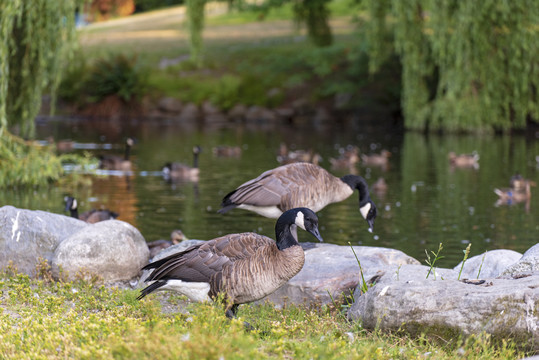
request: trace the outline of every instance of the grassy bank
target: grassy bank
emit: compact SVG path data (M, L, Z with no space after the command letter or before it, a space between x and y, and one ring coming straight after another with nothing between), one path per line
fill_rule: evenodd
M391 334L363 330L360 324L346 321L341 310L333 307L306 307L290 306L278 311L267 305L263 306L245 305L240 307L238 320L229 321L224 315L221 307L213 304L189 304L184 298L168 293L158 293L140 301L135 300L139 291L110 288L90 282L52 282L46 266L41 268L42 279L33 281L26 276L10 272L0 274L0 359L57 359L66 358L89 359L254 359L278 358L315 359L512 359L523 357L509 344L494 346L486 336L472 337L464 341L456 339L449 341L421 336L415 339L403 334ZM248 321L259 330L249 332L243 329L243 321Z
M92 25L80 31L81 56L73 62L76 69L68 73L61 93L71 96L84 89L111 88L105 84L80 85L89 72L100 70L92 67L96 60L122 55L132 59L133 65L144 79L142 83L132 80L132 74L123 77L132 89L121 88L122 92L153 100L164 96L173 97L185 102L200 104L206 100L225 110L238 103L275 107L300 99L313 103L332 103L335 97L344 94L352 107L377 104L381 101L380 108L399 107L400 73L382 73L374 77L369 75L363 41L357 31L357 19L362 14L355 4L347 0L338 0L331 3L332 18L331 25L335 40L333 46L318 48L309 42L303 29L294 26L290 5L270 11L261 22L259 12L227 12L223 3L209 4L207 21L204 33L204 61L199 68L189 60L189 51L183 6L138 15L105 23ZM179 63L160 69L160 63L167 59L180 59ZM373 99L381 93L375 89L384 89L384 99Z

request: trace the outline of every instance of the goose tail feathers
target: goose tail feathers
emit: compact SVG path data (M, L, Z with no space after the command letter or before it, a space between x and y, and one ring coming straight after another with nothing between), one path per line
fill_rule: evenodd
M140 294L137 298L137 300L141 300L143 298L147 295L155 291L161 287L165 285L166 285L166 281L156 281L153 283L141 290Z
M235 203L231 200L231 196L237 191L235 190L228 194L224 197L221 204L221 208L217 212L221 214L223 214L237 207L239 205Z

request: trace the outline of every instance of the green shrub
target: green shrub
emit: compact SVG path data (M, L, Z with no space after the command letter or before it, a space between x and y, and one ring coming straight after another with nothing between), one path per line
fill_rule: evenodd
M90 101L97 102L110 95L116 95L123 100L127 102L144 94L146 85L146 75L143 69L137 64L136 57L131 57L121 54L110 57L99 58L90 68L87 81L85 83L85 87Z
M39 146L35 145L9 133L2 129L0 139L0 188L24 186L32 186L45 185L50 182L58 179L63 173L60 158L56 156L51 148Z
M97 167L97 160L88 154L80 155L72 154L56 155L52 147L48 146L41 146L29 141L26 141L4 130L0 131L0 188L6 188L36 186L43 186L61 179L65 185L73 186L83 184L88 184L91 180L82 176L81 173L86 173ZM62 165L70 164L73 169L67 178L63 176L67 174Z
M59 98L71 103L76 103L80 101L83 94L88 76L88 64L85 57L80 53L75 56L74 60L69 63L69 65L62 75L62 80L58 87L57 94Z
M59 87L58 94L60 98L68 102L78 104L83 104L88 102L95 103L111 95L116 95L125 102L138 99L147 92L148 76L147 70L139 64L136 57L122 54L118 54L113 56L106 56L96 59L91 65L80 55L65 72L61 83Z

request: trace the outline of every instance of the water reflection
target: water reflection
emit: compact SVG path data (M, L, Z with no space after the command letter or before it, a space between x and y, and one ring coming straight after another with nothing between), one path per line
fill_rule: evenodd
M384 148L391 152L387 168L361 163L353 165L353 170L367 179L372 189L371 197L380 211L372 235L366 231L357 207L357 198L353 196L343 202L329 205L319 213L321 234L326 242L344 244L348 243L397 248L423 262L426 250L436 250L441 241L444 246L439 266L454 266L461 260L467 243L472 242L471 256L496 248L505 248L523 252L536 243L539 233L539 199L532 188L527 211L524 203L495 206L498 197L494 192L495 188L506 187L511 176L517 173L533 181L539 181L535 158L539 152L538 142L521 137L428 136L412 133L402 135L386 131L376 131L376 126L351 124L319 128L237 126L210 130L192 125L174 125L169 121L145 122L135 121L122 124L101 122L94 124L76 120L56 122L41 122L38 128L40 138L74 139L75 143L112 144L110 150L100 147L92 151L96 154L121 154L125 137L132 136L139 140L131 149L132 171L128 176L109 173L95 178L91 186L73 189L61 188L1 191L0 198L3 204L67 214L63 210L64 195L72 195L79 199L80 210L105 207L119 213L119 219L131 223L139 229L147 240L168 239L173 230L180 229L190 238L208 239L228 233L254 231L273 237L275 221L238 209L222 216L216 212L223 196L242 183L279 164L276 159L281 142L294 149L310 149L322 157L321 165L337 177L351 172L349 167L331 169L330 158L339 159L341 147L357 146L360 154L380 154ZM199 144L203 150L199 159L199 181L168 182L162 177L161 166L172 159L192 159L192 148ZM457 154L477 152L480 157L478 169L452 167L447 159L451 150ZM211 151L218 146L242 147L241 156L221 157ZM300 241L312 241L304 234L300 234Z

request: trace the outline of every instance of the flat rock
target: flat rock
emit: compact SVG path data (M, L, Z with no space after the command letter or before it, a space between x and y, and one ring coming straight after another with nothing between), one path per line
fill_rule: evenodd
M305 250L305 264L302 270L274 293L259 301L269 301L280 307L286 303L294 303L298 304L309 303L328 304L344 295L348 296L353 293L360 281L360 271L358 263L350 246L342 246L330 244L301 243ZM361 264L365 279L371 278L379 272L394 265L418 264L418 261L398 250L378 247L354 246L353 248Z
M228 111L227 115L231 120L235 120L235 121L244 119L247 112L247 107L242 104L238 104L234 106Z
M428 280L431 281L454 279L458 279L458 272L452 269L440 268L431 268L428 266L418 264L391 265L377 272L373 278L365 278L366 281L372 284L385 284L395 282L408 282ZM359 289L356 289L355 296L360 296Z
M182 104L180 100L170 97L165 97L161 99L160 99L157 106L158 106L159 110L170 113L174 113L176 114L181 112L182 108Z
M200 117L200 111L197 105L193 103L189 103L184 106L183 106L181 111L179 115L178 116L178 121L182 122L185 121L187 122L194 121L198 120Z
M246 121L251 122L274 122L277 118L274 113L270 110L264 107L256 106L251 106L246 110L245 117Z
M355 297L355 301L348 313L349 319L360 321L365 328L388 330L404 329L413 334L425 332L445 338L485 332L499 338L517 338L522 341L529 341L535 348L539 348L539 323L538 319L539 303L539 271L529 276L513 279L489 279L478 285L454 279L435 280L427 279L406 280L402 279L395 281L393 274L386 273L365 294ZM385 275L394 279L384 279Z
M57 278L66 277L71 280L80 276L86 279L93 277L97 277L107 282L128 280L138 275L142 266L148 262L149 250L144 239L138 230L130 224L116 220L107 220L90 225L68 237L58 245L54 253L52 264L53 277Z
M11 262L20 272L34 277L36 267L41 258L51 262L55 250L58 244L74 233L88 226L85 222L67 216L41 211L35 211L16 208L12 206L5 206L0 209L0 270Z

